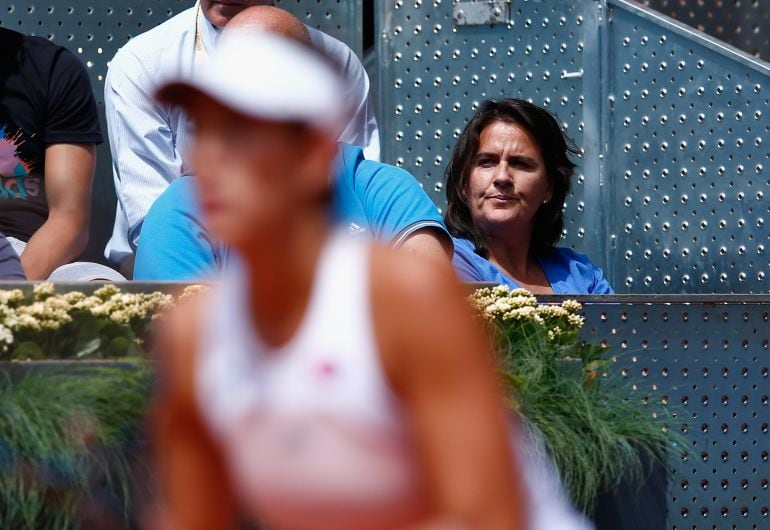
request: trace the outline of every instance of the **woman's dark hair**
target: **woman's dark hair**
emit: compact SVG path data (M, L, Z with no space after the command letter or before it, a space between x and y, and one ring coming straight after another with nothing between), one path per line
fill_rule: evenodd
M552 186L552 197L548 203L540 206L535 217L530 249L535 255L541 255L555 245L560 239L563 229L563 207L565 199L570 190L571 180L576 166L568 156L579 152L572 142L566 139L556 119L545 109L520 99L503 99L496 101L485 101L467 124L459 137L445 173L447 204L445 219L446 226L452 235L470 240L474 245L476 252L484 257L488 256L487 245L480 231L474 226L467 198L468 183L479 147L481 134L487 126L499 122L515 124L526 130L535 142L543 158L546 172Z

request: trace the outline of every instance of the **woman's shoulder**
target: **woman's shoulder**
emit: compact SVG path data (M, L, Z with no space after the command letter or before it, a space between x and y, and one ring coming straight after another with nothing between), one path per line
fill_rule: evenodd
M547 275L551 281L554 292L566 294L613 294L612 288L606 279L602 268L592 262L587 255L566 247L555 247L541 258L541 262L546 271Z
M461 281L496 281L490 277L493 272L490 262L483 257L476 253L475 247L473 243L467 239L456 236L452 236L452 241L454 248L454 252L452 261L455 270L458 276Z
M573 262L592 267L597 267L586 254L580 253L568 247L553 247L551 253L545 256L557 261L562 261L566 263L571 263Z
M504 273L490 261L476 252L475 245L467 238L452 236L454 251L452 262L455 272L459 280L465 282L488 282L506 285L513 289L521 287Z

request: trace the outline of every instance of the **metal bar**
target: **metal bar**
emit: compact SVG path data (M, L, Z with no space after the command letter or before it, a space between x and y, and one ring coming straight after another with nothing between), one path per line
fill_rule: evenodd
M632 13L642 18L652 21L667 30L690 39L700 45L717 52L728 58L754 69L765 75L770 75L770 63L758 59L739 49L681 22L676 20L633 0L605 0L610 6L619 8Z
M558 303L568 300L575 300L583 304L605 304L658 305L662 304L679 305L767 305L770 310L770 295L759 294L628 294L619 294L615 295L541 295L537 296L538 301L544 303Z
M584 208L598 217L593 224L593 229L584 231L584 247L593 249L595 259L603 263L612 263L610 255L611 247L608 243L607 233L611 230L605 225L608 218L606 210L602 205L607 204L604 186L605 160L609 130L606 107L609 62L607 58L608 51L606 47L607 39L606 6L604 2L588 2L585 9L583 30L584 54L584 70L582 74L584 102L583 115L584 131L582 173L585 180ZM616 282L617 278L609 271L610 279Z

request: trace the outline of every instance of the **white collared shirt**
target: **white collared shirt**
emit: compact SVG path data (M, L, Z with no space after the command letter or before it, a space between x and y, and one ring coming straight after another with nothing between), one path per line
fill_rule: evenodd
M150 207L173 179L192 173L184 158L190 139L190 123L180 108L158 103L152 96L163 80L191 73L197 60L215 45L220 31L200 14L196 3L195 7L185 10L162 24L132 39L118 51L110 64L105 83L105 105L116 192L118 200L113 234L105 250L105 257L117 264L134 252L141 225ZM355 102L355 114L340 137L340 141L363 147L367 159L378 160L380 155L379 134L373 107L369 99L369 79L360 61L348 46L328 35L308 26L313 46L338 62L349 89L346 100ZM204 49L196 53L196 24L200 29L200 45Z

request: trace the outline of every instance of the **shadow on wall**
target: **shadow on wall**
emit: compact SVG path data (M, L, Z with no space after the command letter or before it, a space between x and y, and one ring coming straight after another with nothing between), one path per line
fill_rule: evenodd
M640 0L646 5L664 14L704 32L763 60L770 61L770 12L767 8L767 3L758 1L734 2L724 2L696 0Z

